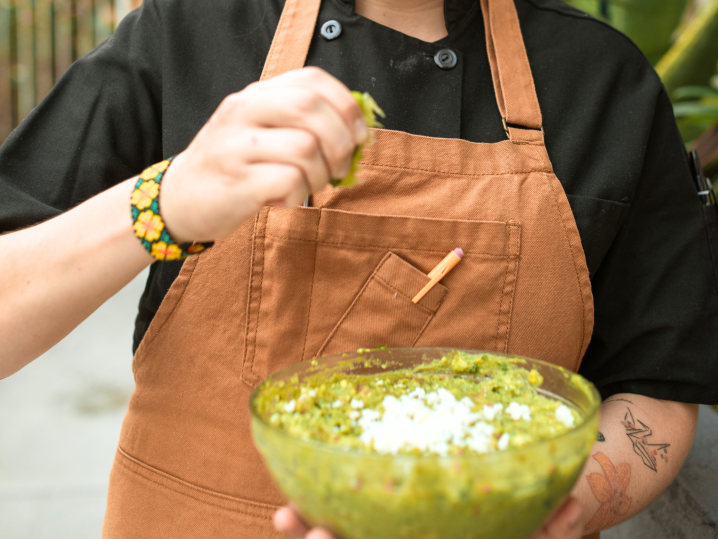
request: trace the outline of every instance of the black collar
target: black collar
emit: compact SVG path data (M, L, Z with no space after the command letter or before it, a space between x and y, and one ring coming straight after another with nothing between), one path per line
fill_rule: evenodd
M447 30L450 36L457 31L462 23L478 0L444 0L444 13ZM353 11L354 5L354 0L335 0L339 3L344 5L349 9Z

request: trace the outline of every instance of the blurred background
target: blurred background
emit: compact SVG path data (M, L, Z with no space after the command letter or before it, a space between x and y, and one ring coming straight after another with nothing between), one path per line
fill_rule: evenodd
M123 416L133 388L131 342L136 307L146 279L144 272L54 348L13 377L0 381L0 539L87 539L100 538L108 478ZM718 0L568 0L569 4L609 23L629 36L653 63L673 101L678 123L687 148L698 151L706 176L718 179ZM0 0L0 144L46 94L71 63L110 36L122 18L142 0ZM718 416L708 407L702 407L696 445L673 486L642 515L602 535L604 539L718 538Z
M140 6L142 0L0 0L0 144L9 134L48 92L73 61L89 52L111 35L119 22L130 11Z
M674 104L674 110L681 133L688 149L697 151L706 174L709 178L718 176L718 0L566 0L569 4L609 23L632 39L655 67Z

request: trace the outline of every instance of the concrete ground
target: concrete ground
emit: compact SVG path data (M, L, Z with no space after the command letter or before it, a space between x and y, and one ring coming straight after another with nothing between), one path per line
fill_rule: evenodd
M62 342L16 375L0 381L0 539L98 539L101 533L108 479L122 420L133 385L131 369L131 338L136 307L146 277L144 273L103 306ZM670 489L641 515L603 534L601 539L703 539L718 538L718 416L709 407L702 407L697 441L684 469Z

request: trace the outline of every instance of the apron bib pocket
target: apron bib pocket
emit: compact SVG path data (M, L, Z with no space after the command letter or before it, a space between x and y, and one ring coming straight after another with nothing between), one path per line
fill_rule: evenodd
M356 347L356 343L365 343L363 347L374 348L379 346L402 347L410 347L415 344L443 301L448 290L439 282L415 305L411 300L416 294L429 280L426 274L403 260L394 253L389 253L384 257L317 353L316 355L326 355L346 351Z
M265 208L257 218L254 235L242 380L252 387L277 370L318 355L379 346L438 346L469 347L503 351L507 349L512 306L520 255L520 222L508 222L437 219L357 213L323 208L274 209ZM461 247L466 254L461 262L416 305L411 300L428 281L427 273L456 247Z

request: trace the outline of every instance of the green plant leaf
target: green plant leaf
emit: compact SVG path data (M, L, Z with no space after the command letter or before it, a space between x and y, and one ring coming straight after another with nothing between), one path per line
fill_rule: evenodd
M690 102L682 102L674 104L674 114L677 118L696 117L713 117L718 118L718 104L708 104L696 101L692 101Z
M699 10L685 27L672 47L661 59L656 66L656 70L660 76L669 94L677 87L696 84L704 84L715 71L718 58L718 10L718 0L709 0Z
M673 33L679 25L688 2L687 0L565 0L571 5L607 22L631 38L654 65L671 46Z
M700 99L708 97L718 98L718 91L708 86L682 86L672 92L672 96L673 100L678 101L689 99Z

